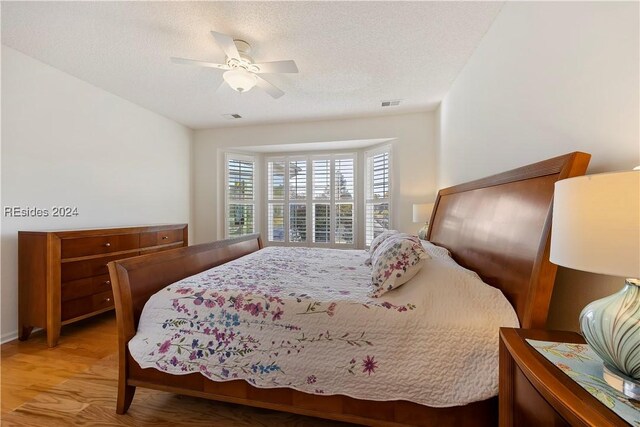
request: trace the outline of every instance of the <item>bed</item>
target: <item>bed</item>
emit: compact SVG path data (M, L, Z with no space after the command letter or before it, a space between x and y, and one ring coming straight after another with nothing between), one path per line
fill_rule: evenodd
M188 283L191 277L217 266L224 270L272 249L263 247L259 236L254 235L111 262L109 268L115 296L119 346L119 376L117 413L125 414L132 401L137 386L319 417L368 425L497 425L497 398L491 397L456 406L442 405L430 406L406 399L381 401L380 397L371 392L371 398L351 397L345 394L324 395L311 392L302 385L281 386L275 383L269 388L240 379L220 378L220 372L207 376L199 372L175 374L167 372L168 365L151 367L158 359L139 364L131 353L131 348L140 355L149 352L140 340L141 335L152 333L147 328L148 320L140 323L145 304L182 280L180 292L189 293ZM526 328L544 328L556 270L548 260L553 185L557 180L584 174L590 157L584 153L575 152L479 180L441 190L438 194L427 239L434 244L449 251L453 260L462 267L476 273L484 282L501 291L511 305L520 325ZM373 359L364 370L378 367ZM323 307L325 319L327 307Z

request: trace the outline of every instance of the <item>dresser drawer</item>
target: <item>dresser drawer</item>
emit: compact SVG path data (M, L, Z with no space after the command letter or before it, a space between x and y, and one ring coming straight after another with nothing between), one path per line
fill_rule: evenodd
M63 263L61 265L61 282L69 282L85 278L102 275L108 275L107 263L111 261L137 256L140 252L133 252L128 254L103 257L87 260L78 261Z
M101 310L110 308L114 306L113 296L112 291L108 291L100 293L70 300L63 303L61 309L61 316L63 321L92 313Z
M61 299L63 302L77 298L106 292L111 290L111 284L109 274L103 275L76 280L68 282L63 282L61 286Z
M183 229L172 229L170 230L161 231L155 232L145 232L140 234L140 247L143 248L154 246L180 242L183 240Z
M61 258L65 259L92 255L136 249L139 247L140 235L137 233L133 234L111 235L75 238L66 238L61 240Z

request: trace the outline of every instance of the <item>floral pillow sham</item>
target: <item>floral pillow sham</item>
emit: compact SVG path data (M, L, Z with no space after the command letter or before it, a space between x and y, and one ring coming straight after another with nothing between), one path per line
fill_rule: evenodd
M397 233L387 237L376 249L371 258L372 266L372 288L370 294L373 297L379 297L385 293L398 287L407 282L421 269L425 262L425 260L430 258L421 243L419 237L402 233Z

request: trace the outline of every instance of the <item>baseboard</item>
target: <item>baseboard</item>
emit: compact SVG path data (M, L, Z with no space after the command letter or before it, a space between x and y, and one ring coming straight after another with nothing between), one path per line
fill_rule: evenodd
M0 344L5 344L14 340L18 339L18 330L11 332L3 334L0 338ZM42 330L42 328L34 328L32 332L33 333L37 332Z
M0 344L4 344L17 339L18 337L18 332L17 330L15 331L4 334L0 337Z

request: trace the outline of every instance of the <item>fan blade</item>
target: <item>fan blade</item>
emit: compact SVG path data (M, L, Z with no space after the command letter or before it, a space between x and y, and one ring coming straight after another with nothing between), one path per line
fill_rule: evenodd
M274 98L278 98L284 95L284 92L273 85L261 77L256 75L257 81L256 85L260 88L264 90L270 95Z
M211 33L220 47L223 49L228 58L240 59L240 56L232 37L224 34L213 31Z
M261 63L253 64L259 68L259 72L258 70L257 73L298 73L298 69L295 61L291 60L285 60L283 61L278 61Z
M180 64L193 65L205 67L215 68L224 70L228 70L230 68L224 64L218 64L204 61L173 57L170 59L175 63Z

